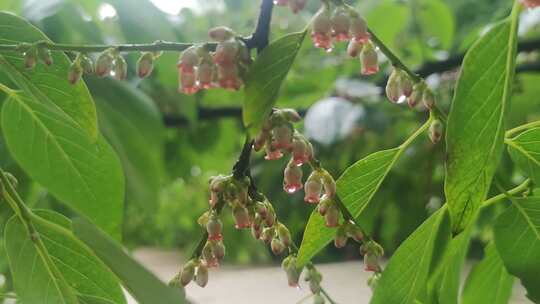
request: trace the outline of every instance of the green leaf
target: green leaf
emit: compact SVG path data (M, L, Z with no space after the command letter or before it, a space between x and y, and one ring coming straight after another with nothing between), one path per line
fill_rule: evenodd
M255 61L250 67L246 77L243 116L243 121L251 136L255 136L270 113L276 101L281 85L290 69L306 35L305 31L287 35L273 42L260 53Z
M133 297L141 304L153 304L157 303L164 304L177 304L186 303L183 289L170 287L164 284L152 274L126 254L124 250L105 234L87 221L83 219L76 219L72 222L75 235L90 247L102 261L110 267Z
M517 22L514 17L514 22L507 20L496 25L477 42L466 54L449 115L447 127L447 155L445 189L446 198L448 203L454 231L461 231L471 221L488 192L490 184L502 154L504 133L504 116L507 109L512 86L515 67L516 37Z
M68 117L92 139L96 140L98 136L96 110L91 97L85 84L81 82L76 85L72 85L66 80L70 63L66 55L62 52L52 52L54 64L50 67L40 63L33 69L29 70L24 67L22 54L18 52L0 52L0 67L17 85L21 89L34 99L51 103ZM22 18L0 11L0 44L16 44L20 42L35 42L49 39L43 33Z
M30 176L48 189L58 199L82 214L86 216L113 236L119 239L122 223L124 187L124 182L120 162L112 149L101 136L95 142L68 116L48 100L37 100L22 91L10 96L2 106L2 130L8 147L13 157Z
M506 142L508 146L508 150L513 161L523 170L529 175L536 184L540 184L540 128L535 128L524 132L512 139L507 139Z
M87 83L93 93L97 105L100 130L110 143L120 158L126 179L126 201L137 205L147 212L155 212L158 200L158 194L163 176L163 144L165 131L159 111L152 100L142 92L123 82L106 79L88 78Z
M489 243L485 249L485 255L482 261L473 267L468 277L463 290L462 301L463 304L507 304L511 295L514 278L507 272L499 255L493 243Z
M410 19L411 14L407 6L402 3L390 0L380 0L376 1L373 1L373 6L366 10L366 20L372 30L373 28L376 34L385 44L389 48L393 51L400 52L402 48L398 47L399 38ZM392 20L392 26L389 26L388 20Z
M51 261L48 252L40 249L31 241L28 231L17 216L13 216L6 224L4 233L5 247L13 279L14 288L17 293L18 298L23 303L32 303L55 304L60 303L71 304L75 304L79 303L75 293Z
M497 218L494 229L495 243L497 249L509 273L519 278L527 290L529 298L535 302L540 302L540 275L540 197L529 197L527 198L513 198L511 206Z
M415 303L415 299L424 292L425 292L429 273L436 268L446 244L448 243L450 236L450 220L446 208L442 208L431 216L404 241L393 255L388 264L385 268L374 292L373 298L370 303L374 304L383 303L399 303L404 304Z
M471 224L466 230L455 237L451 240L445 253L440 267L435 272L431 274L428 284L429 292L429 303L448 304L453 304L458 303L458 297L460 286L460 280L464 263L466 258L473 229Z
M57 213L50 211L35 211L36 217L31 218L43 242L52 261L79 298L81 303L114 303L121 304L126 302L117 279L110 271L82 242L75 238L71 230L71 223L69 219ZM16 260L19 265L25 264L27 268L31 268L30 260L19 258L17 256L33 255L34 249L23 225L16 219L11 221L11 225L17 227L11 227L10 234L5 233L7 246L16 239L17 250L13 249L11 268L23 277L31 273L32 269L17 268ZM18 286L24 286L24 281ZM20 245L19 240L25 241ZM30 285L36 285L39 283L35 282Z
M347 208L353 216L358 217L369 203L392 167L401 154L402 149L398 147L393 149L376 152L357 162L347 169L336 182L337 186L337 194ZM315 209L309 219L299 251L297 262L299 267L303 266L315 255L327 245L335 236L336 230L325 226L325 222Z

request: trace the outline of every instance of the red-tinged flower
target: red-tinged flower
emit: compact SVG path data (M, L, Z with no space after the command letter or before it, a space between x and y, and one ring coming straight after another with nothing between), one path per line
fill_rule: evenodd
M422 97L422 101L425 107L430 110L435 106L435 98L434 94L432 90L428 88L426 88L423 93Z
M540 6L540 0L520 0L521 3L528 8L534 8L538 6Z
M297 13L305 7L306 3L307 0L290 0L289 2L289 6L293 13L295 14Z
M208 239L211 240L222 240L222 223L220 219L214 214L212 214L209 219L207 225L206 223L206 227L208 234Z
M334 244L336 248L342 248L346 246L348 238L346 234L344 224L337 229L335 238L334 239Z
M240 206L236 206L233 210L233 215L235 222L235 228L237 229L250 228L251 224L248 210L244 207Z
M355 39L351 39L349 42L347 49L347 52L349 56L354 58L358 56L363 46L363 43Z
M238 68L235 63L230 65L218 65L218 79L220 87L225 89L234 90L239 90L242 84L242 80L239 78Z
M284 181L283 186L285 191L290 194L294 193L299 190L303 188L302 180L303 172L301 168L290 161L286 167L284 171Z
M68 73L68 80L70 84L75 84L81 79L83 72L83 70L79 62L75 61L70 65Z
M397 103L401 96L401 94L399 84L400 72L398 69L394 68L387 82L386 88L385 89L387 97L391 102L396 103Z
M191 74L195 73L195 68L196 66L199 62L199 58L196 47L192 46L187 49L181 54L178 62L177 65L181 73L187 74L191 73Z
M310 143L302 135L296 134L293 139L292 146L292 160L295 165L300 166L308 162L312 159L313 153L312 147Z
M234 37L234 35L235 35L233 30L227 27L223 26L219 26L211 29L208 32L209 37L214 41L223 42L230 39Z
M379 258L376 254L366 253L364 256L364 266L366 271L376 272L380 272L381 270L381 268L379 264Z
M272 144L267 142L266 147L266 152L265 159L268 160L275 160L280 159L283 155L283 154L279 149L275 149Z
M154 66L153 61L154 63L154 57L153 53L149 52L144 52L140 57L137 62L137 74L140 78L144 78L151 74L152 71Z
M196 272L195 279L196 283L201 287L205 287L207 285L208 281L208 268L203 264L199 264L199 265Z
M53 61L52 56L50 50L47 49L43 47L39 47L38 50L38 56L42 62L49 66L53 64Z
M356 15L351 17L350 22L350 30L352 37L352 39L360 43L366 43L369 41L370 37L368 30L367 22L360 15Z
M337 204L333 204L329 206L327 211L325 215L325 225L330 228L338 227L339 225L339 219L340 213L338 207L335 205Z
M271 249L275 256L276 255L281 255L283 252L285 248L285 246L282 241L278 238L274 237L271 242Z
M305 187L305 194L304 198L305 202L311 203L314 204L319 203L323 186L323 185L321 181L321 177L319 172L317 171L313 171L307 180L304 187Z
M239 46L240 48L239 42L233 39L230 39L223 42L218 43L213 57L214 61L217 65L227 65L227 66L236 64L239 51Z
M377 73L379 70L378 60L378 56L374 46L371 42L367 42L369 43L364 44L363 48L360 54L360 58L362 66L361 74L365 75L371 75Z
M336 41L340 42L349 40L350 17L348 13L345 9L341 8L337 8L334 12L331 18L332 35Z
M208 89L212 87L212 83L214 78L214 65L205 61L198 66L197 71L197 84L199 88L204 89Z
M282 124L272 129L273 143L274 148L279 149L288 149L290 148L292 144L293 130L292 126L287 124Z
M440 120L436 119L431 123L429 130L429 136L431 141L435 144L437 144L442 138L443 134L444 126Z
M108 52L107 51L101 54L100 54L98 58L97 58L95 71L97 76L102 77L108 76L110 73L112 69L114 60L113 56Z
M197 85L196 84L196 75L192 72L188 72L184 71L181 67L179 72L180 82L178 90L178 91L189 95L196 93L199 89Z
M330 15L325 7L317 12L313 19L312 30L311 36L315 47L324 49L328 52L332 50L333 47L331 39L331 35L332 29Z
M317 207L317 210L321 216L325 216L327 212L330 205L334 204L334 201L330 198L323 195Z
M265 203L261 202L256 202L255 205L255 209L256 213L260 216L260 218L264 220L268 216L269 212L267 207Z
M38 57L37 53L37 49L34 45L24 52L24 64L25 68L30 69L34 68L37 62L37 57Z
M219 265L219 261L215 256L213 252L211 241L207 241L205 245L202 250L201 255L205 265L209 268L218 267Z

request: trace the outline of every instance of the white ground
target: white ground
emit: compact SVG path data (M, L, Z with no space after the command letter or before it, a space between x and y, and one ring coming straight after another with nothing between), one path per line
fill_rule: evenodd
M269 267L255 267L243 268L228 266L224 266L217 269L212 269L210 273L210 279L206 288L200 288L194 284L190 284L186 290L188 297L193 303L204 304L282 304L297 303L309 294L309 289L306 285L300 290L287 287L285 274L279 266ZM342 304L354 303L359 304L368 303L372 292L366 284L369 274L362 270L362 262L344 262L318 265L318 269L323 273L324 278L322 284L337 303ZM140 249L135 252L134 257L165 282L173 277L183 261L180 254L176 252L151 249ZM525 298L523 287L516 282L511 304L532 303ZM312 303L309 299L304 303ZM134 300L129 303L136 303Z

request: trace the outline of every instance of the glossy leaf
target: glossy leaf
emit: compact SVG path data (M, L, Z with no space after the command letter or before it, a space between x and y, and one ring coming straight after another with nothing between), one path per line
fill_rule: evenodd
M524 132L512 139L507 139L508 149L511 157L514 162L531 177L536 184L540 184L540 128L535 128Z
M159 111L152 100L140 91L122 82L106 79L88 78L87 82L97 103L100 130L112 146L120 158L126 179L126 201L135 204L148 212L155 212L158 200L158 192L163 176L163 143L165 131Z
M95 142L68 116L47 100L37 100L22 91L10 96L2 106L2 130L10 152L24 170L35 180L42 184L58 199L82 214L86 216L113 236L119 238L121 229L123 210L124 182L120 162L112 149L101 136Z
M461 231L471 220L476 213L481 203L485 198L495 171L502 155L504 131L504 115L507 109L512 86L515 66L516 42L516 24L508 20L500 23L495 26L478 41L466 54L448 119L446 141L447 139L447 152L445 194L448 203L454 231Z
M119 304L126 303L124 296L116 277L82 242L75 238L71 230L71 221L60 214L50 211L36 211L37 217L33 218L33 222L43 242L52 261L60 272L63 278L71 287L78 297L81 303L115 303ZM20 246L17 255L10 254L11 265L14 273L21 274L23 278L27 274L32 273L31 269L24 269L24 267L18 266L15 261L19 261L18 265L24 265L29 268L33 265L26 259L17 259L16 256L31 256L35 251L24 227L17 219L13 219L9 224L15 226L10 228L10 233L6 235L7 248L11 247L10 243L15 242L16 246ZM15 239L23 241L27 244L19 244ZM29 285L37 286L39 282L34 282ZM24 281L20 281L20 286L24 286ZM28 295L34 295L33 291ZM17 252L14 248L13 253Z
M141 304L153 304L157 303L164 304L177 304L186 303L183 290L178 288L170 287L164 284L150 272L144 268L129 256L125 252L121 247L101 231L84 219L76 219L72 222L75 235L91 248L95 253L117 276L122 282L124 286L137 301Z
M243 120L244 124L252 136L257 134L264 121L269 115L278 95L280 87L292 65L306 35L306 31L287 35L273 42L260 53L255 61L250 67L246 77L243 116Z
M507 272L494 244L490 243L485 247L485 255L481 262L474 266L470 273L464 286L462 301L463 304L507 304L511 295L514 278Z
M7 223L5 227L5 248L7 255L13 280L14 288L17 293L18 298L24 303L63 304L75 304L79 303L74 291L60 274L51 263L47 252L39 251L31 240L27 230L18 217L14 216Z
M385 268L374 292L373 298L370 303L374 304L383 303L399 303L404 304L415 303L416 298L425 291L429 273L436 268L446 245L450 237L450 222L447 210L444 207L432 215L404 241L393 255Z
M525 198L513 198L511 206L497 218L496 223L494 228L495 242L496 247L509 273L519 278L527 290L529 298L535 302L540 302L540 275L540 237L540 196Z
M55 105L56 108L68 117L92 139L96 140L98 136L96 110L88 90L83 82L73 86L66 80L70 63L66 55L61 52L52 52L54 64L50 67L40 63L32 70L26 69L23 64L23 55L19 52L0 52L0 69L14 81L20 89L25 91L28 95L37 100L43 100ZM34 42L48 39L41 31L20 17L0 11L0 44L12 44L22 42Z
M357 217L371 200L402 151L399 147L374 153L357 162L347 169L337 181L337 194L353 216ZM305 230L297 261L299 267L305 265L314 255L325 247L335 236L336 230L325 226L325 221L316 210L312 212Z

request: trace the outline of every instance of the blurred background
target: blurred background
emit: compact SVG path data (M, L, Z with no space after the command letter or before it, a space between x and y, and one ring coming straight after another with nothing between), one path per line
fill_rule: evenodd
M208 207L208 179L213 175L230 172L245 138L241 118L242 93L215 89L188 96L177 93L176 53L166 53L157 61L154 73L148 78L140 81L135 74L135 63L139 54L129 54L126 59L130 65L128 82L88 77L84 78L97 104L100 129L121 158L127 179L124 230L124 243L130 249L152 247L189 253L198 241L202 230L195 221ZM383 57L382 72L370 77L359 76L360 62L347 57L344 44L329 54L314 48L307 38L281 91L277 106L294 108L307 116L299 126L312 141L324 167L337 176L356 161L375 151L394 147L402 143L428 116L422 109L409 110L406 104L391 105L382 94L389 66ZM260 1L241 0L0 0L0 9L11 11L28 19L57 43L86 44L147 43L159 40L186 42L203 42L208 40L207 29L223 24L246 36L254 30ZM455 62L486 29L509 13L511 0L363 0L349 2L358 8L376 34L413 69L421 71L437 94L440 106L448 111L458 71ZM443 203L444 155L443 143L434 147L426 136L416 141L390 173L360 221L384 247L388 256L433 211ZM289 196L282 189L282 177L285 160L268 162L259 153L252 158L252 172L259 187L273 202L279 217L290 229L299 244L312 207L302 202L301 194ZM540 117L540 57L537 51L519 55L519 71L507 127L515 126ZM277 263L266 247L252 239L249 231L235 231L228 213L225 219L226 264L255 265ZM18 177L25 200L35 208L50 208L70 213L39 185L29 181L10 157L0 141L0 160L2 165ZM321 3L317 0L308 0L307 8L295 16L286 8L274 7L271 40L290 32L303 30ZM521 41L530 41L540 47L540 9L524 12L519 31ZM352 246L337 251L332 245L316 257L315 262L329 262L359 260L358 247ZM505 187L510 187L524 178L505 156L498 175ZM490 234L489 221L481 218L472 247L471 257L480 256L482 240ZM9 282L6 260L0 247L0 268ZM7 210L0 203L0 221L6 221ZM0 73L0 82L9 84L9 80Z

